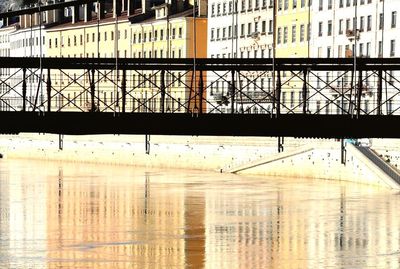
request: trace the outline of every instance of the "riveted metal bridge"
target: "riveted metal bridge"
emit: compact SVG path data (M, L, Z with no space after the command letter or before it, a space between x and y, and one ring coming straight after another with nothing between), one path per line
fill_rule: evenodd
M305 59L143 59L69 58L0 58L0 133L37 132L67 134L150 134L183 135L282 136L335 138L354 137L367 137L398 138L400 122L400 84L396 75L400 70L400 58L358 58L355 65L353 59L342 58L328 59L309 58Z

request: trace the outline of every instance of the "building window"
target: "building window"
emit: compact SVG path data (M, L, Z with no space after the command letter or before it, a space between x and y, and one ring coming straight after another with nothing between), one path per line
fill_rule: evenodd
M292 28L292 43L295 43L296 41L296 25L293 25Z
M321 27L323 27L323 23L321 22L319 22L319 24L318 28L319 26L318 30L319 28L318 32L318 36L321 37L322 37L323 32L323 28Z
M343 19L340 19L339 22L339 35L343 34Z
M322 11L323 9L323 0L319 0L319 11Z
M331 10L332 8L332 0L328 0L328 10Z
M277 36L277 44L281 44L282 29L283 28L279 27L277 33L278 31Z
M379 30L383 29L384 20L383 13L380 13L379 18Z
M367 18L367 31L371 31L372 23L372 17L370 14Z
M332 36L332 22L330 19L328 22L328 34L327 32L328 36Z
M395 40L391 40L390 43L390 55L391 57L395 56Z
M396 23L397 13L396 11L393 11L391 17L391 27L394 28L396 27Z
M304 42L305 32L305 25L303 24L301 25L300 26L300 42Z
M286 44L288 40L288 27L284 27L284 36L283 43Z
M360 24L359 28L360 32L363 32L364 30L364 16L361 16L360 19Z

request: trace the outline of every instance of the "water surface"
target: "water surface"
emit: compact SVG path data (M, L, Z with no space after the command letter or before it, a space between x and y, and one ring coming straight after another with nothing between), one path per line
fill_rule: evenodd
M400 268L400 195L385 189L349 183L290 178L273 178L247 177L195 171L148 170L126 166L116 166L9 160L0 160L0 268L249 268Z

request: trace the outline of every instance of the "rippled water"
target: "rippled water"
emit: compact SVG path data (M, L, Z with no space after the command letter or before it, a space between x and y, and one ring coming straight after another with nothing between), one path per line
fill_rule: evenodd
M125 166L114 166L26 161L0 160L0 268L230 268L400 268L400 195L384 189L347 183L301 179L262 178L189 171L146 170Z

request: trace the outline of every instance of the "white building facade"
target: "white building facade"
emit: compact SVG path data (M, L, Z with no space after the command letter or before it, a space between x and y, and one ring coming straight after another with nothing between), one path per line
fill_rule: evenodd
M14 104L14 100L11 96L10 92L13 92L8 85L12 85L12 80L8 79L11 73L9 68L0 68L0 77L3 83L0 84L0 111L9 111ZM10 43L10 34L14 32L18 29L18 24L13 24L13 25L0 28L0 57L9 57L11 52Z
M349 58L357 60L357 58L385 58L398 57L400 53L396 49L396 43L400 42L397 38L400 33L400 26L397 20L397 15L400 10L400 0L387 1L377 0L319 0L313 2L312 40L311 51L311 56L319 58ZM324 92L330 97L331 103L319 94L320 98L316 100L316 108L321 114L330 113L339 113L341 105L352 114L354 106L348 105L355 100L355 93L354 86L358 87L359 71L355 71L356 82L353 76L354 72L318 72L319 79L315 78L314 84L317 89L321 89L325 87ZM362 114L367 113L376 114L378 79L378 74L373 72L362 72L362 93L361 104ZM399 91L395 88L400 86L395 80L396 72L384 72L383 90L384 94L382 98L384 103L382 113L399 114L400 112L395 109L400 105ZM345 92L344 98L340 96Z
M208 4L208 58L271 58L273 51L273 0L210 0ZM271 108L271 100L264 97L273 90L271 74L264 72L241 72L240 74L236 72L233 77L233 79L236 91L233 108L233 113L267 113ZM208 72L207 98L208 102L207 107L208 112L217 113L232 113L232 76L231 72ZM236 92L240 89L243 89L242 93ZM254 105L256 101L259 105Z

